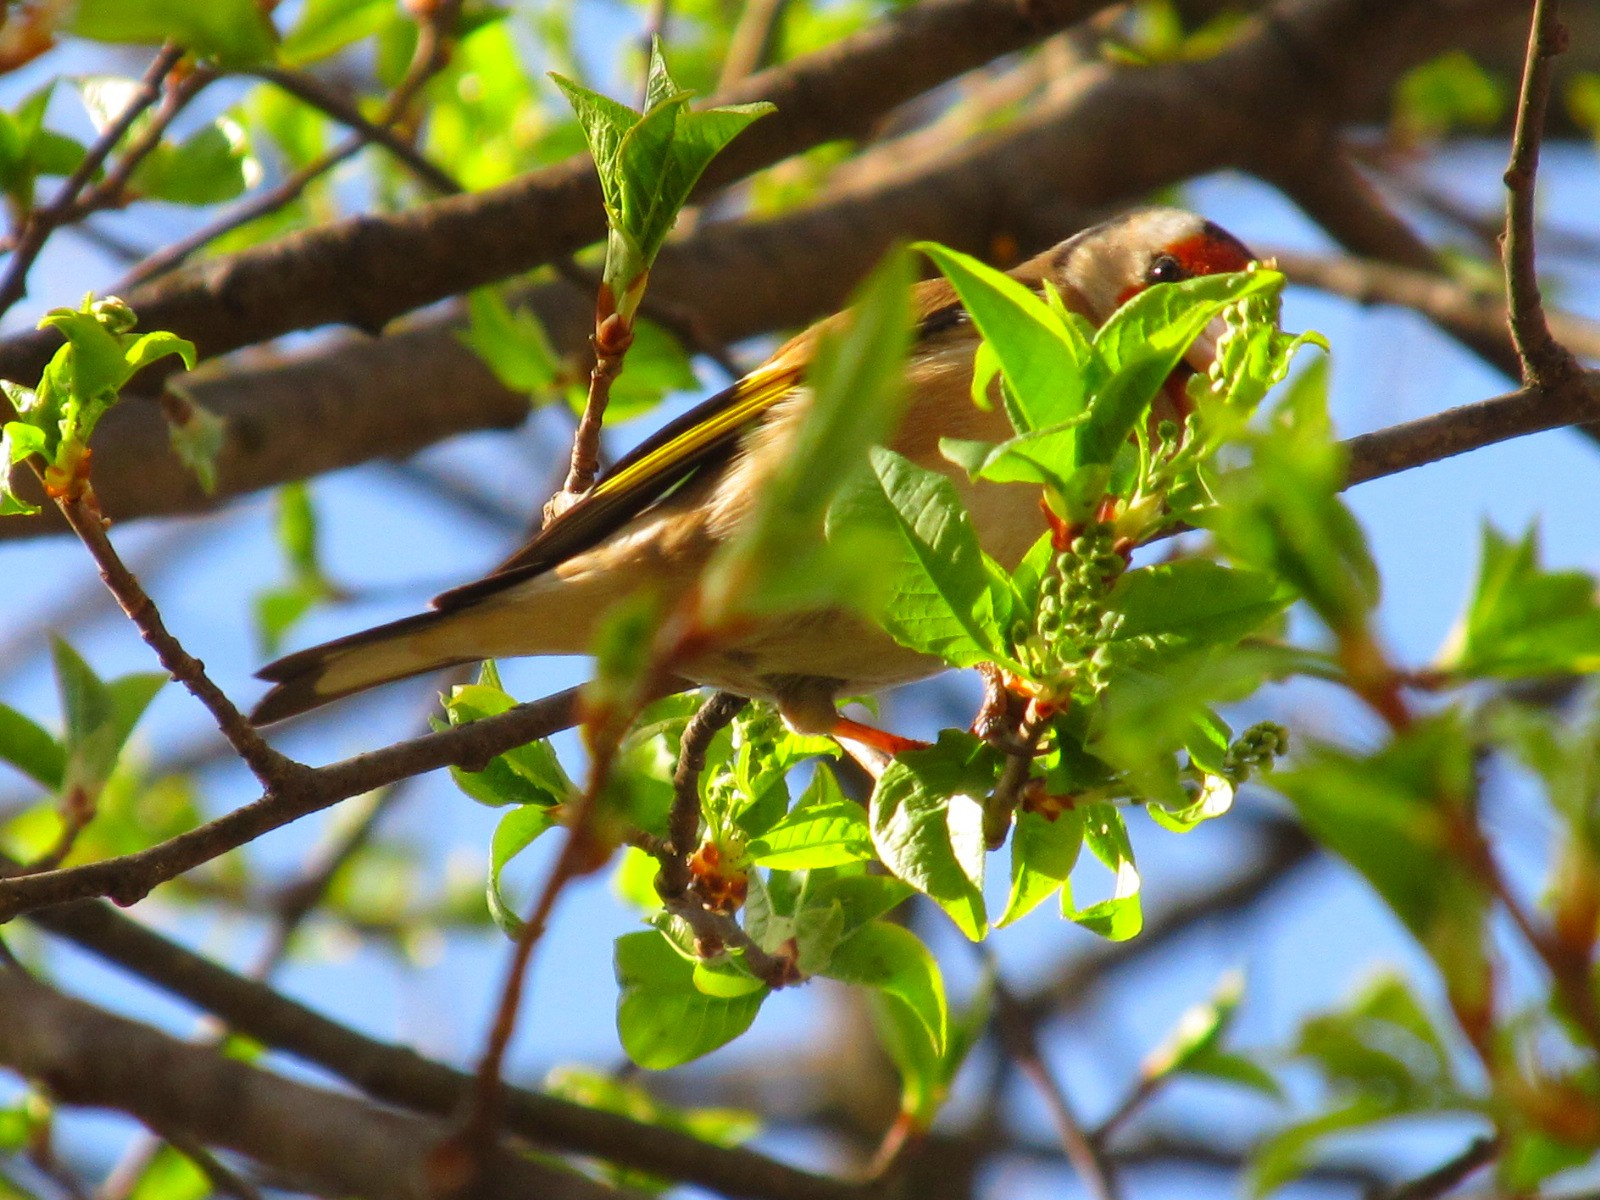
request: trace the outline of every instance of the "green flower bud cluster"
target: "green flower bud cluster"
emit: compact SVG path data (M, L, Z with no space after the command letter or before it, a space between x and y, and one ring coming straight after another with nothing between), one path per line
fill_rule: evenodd
M1123 557L1113 551L1114 534L1109 525L1094 525L1075 538L1067 550L1057 553L1040 583L1040 593L1031 633L1018 650L1037 680L1065 685L1059 690L1093 696L1104 686L1105 664L1098 648L1115 634L1120 615L1106 611L1105 601L1111 587L1127 565Z
M108 296L90 303L89 312L102 327L112 334L123 334L131 332L137 324L137 318L132 308L124 301L117 297Z
M1224 756L1221 773L1232 783L1239 785L1247 781L1255 771L1271 767L1275 759L1287 753L1289 734L1284 726L1271 722L1260 722L1246 729L1229 747Z
M747 706L737 719L735 727L740 743L749 747L749 752L756 761L763 761L775 753L779 739L786 733L775 707L762 703L755 703Z

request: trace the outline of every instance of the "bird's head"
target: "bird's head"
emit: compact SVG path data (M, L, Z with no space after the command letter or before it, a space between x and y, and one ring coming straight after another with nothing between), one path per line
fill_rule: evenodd
M1073 306L1086 313L1096 325L1103 323L1118 307L1153 284L1177 282L1199 276L1244 270L1255 257L1234 235L1196 214L1174 208L1152 207L1136 210L1080 232L1050 252L1049 276ZM1186 357L1190 366L1202 373L1209 369L1222 328L1220 318L1198 338Z

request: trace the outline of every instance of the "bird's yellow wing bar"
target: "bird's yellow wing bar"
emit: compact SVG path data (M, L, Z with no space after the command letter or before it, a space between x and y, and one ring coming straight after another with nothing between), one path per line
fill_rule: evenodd
M589 549L692 477L700 468L732 451L747 427L802 382L799 356L781 354L656 432L613 466L587 494L485 578L445 592L433 600L437 609L455 608L545 572L570 557Z

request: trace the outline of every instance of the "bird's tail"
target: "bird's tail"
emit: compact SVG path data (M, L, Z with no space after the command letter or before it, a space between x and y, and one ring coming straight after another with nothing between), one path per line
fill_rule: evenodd
M250 720L257 725L265 725L298 715L343 697L385 683L494 655L494 650L486 648L481 656L463 655L462 611L425 612L290 654L263 667L256 676L276 684L251 711Z

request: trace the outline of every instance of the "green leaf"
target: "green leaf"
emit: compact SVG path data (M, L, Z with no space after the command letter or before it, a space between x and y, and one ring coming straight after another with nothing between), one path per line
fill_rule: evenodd
M1128 301L1097 331L1093 344L1112 374L1104 386L1098 390L1078 439L1077 465L1108 464L1128 440L1142 414L1196 339L1227 305L1249 296L1282 289L1285 279L1275 271L1257 271L1203 276L1173 284L1160 284L1145 289Z
M1587 674L1600 668L1600 608L1595 599L1596 580L1578 571L1546 571L1541 567L1537 530L1531 529L1515 544L1485 525L1480 566L1468 607L1439 655L1438 665L1441 670L1470 677L1520 678L1562 674Z
M1326 746L1314 747L1296 769L1275 771L1272 785L1290 799L1312 836L1362 874L1438 965L1458 1007L1472 1010L1489 1002L1488 924L1490 900L1483 880L1464 866L1459 849L1460 828L1475 789L1473 745L1456 714L1446 713L1419 721L1376 752L1365 756Z
M1023 284L969 256L930 242L913 246L933 260L957 292L963 306L990 349L1008 387L1012 410L1021 419L1016 431L1021 434L1060 425L1082 414L1090 387L1104 371L1088 339L1086 323L1054 309ZM1071 462L1076 432L1068 434L1063 461Z
M1164 1042L1149 1054L1141 1065L1141 1080L1152 1082L1173 1074L1183 1074L1220 1080L1248 1088L1274 1099L1283 1099L1283 1094L1275 1079L1259 1065L1249 1059L1223 1051L1222 1044L1232 1024L1243 996L1244 978L1241 972L1232 971L1223 976L1210 1000L1186 1010Z
M1152 650L1162 653L1235 643L1256 632L1285 609L1294 597L1266 573L1243 569L1231 569L1205 559L1193 558L1126 571L1118 580L1106 604L1119 618L1113 640L1148 639Z
M844 796L831 769L819 764L809 787L788 815L748 844L747 851L754 862L772 868L795 870L828 867L873 858L871 837L862 805Z
M328 57L377 32L394 14L393 0L306 0L293 27L288 31L279 47L279 59L285 66L299 68Z
M879 618L887 631L902 644L962 667L990 661L1008 661L1003 652L989 573L970 518L948 477L921 467L892 451L876 446L868 453L877 486L867 481L846 494L829 517L829 527L878 530L884 555L876 568L887 582L888 602Z
M993 788L1001 764L998 752L973 736L946 729L932 748L909 751L897 757L880 777L870 803L873 842L885 866L897 876L937 902L970 940L980 941L988 931L982 888L986 856L982 800Z
M1506 91L1502 83L1461 50L1452 50L1413 68L1404 74L1395 86L1394 103L1394 121L1404 136L1413 140L1435 140L1459 129L1481 130L1492 127L1500 120L1507 103Z
M667 1069L700 1057L736 1038L749 1027L761 1005L765 992L734 998L709 997L694 986L694 968L658 932L650 931L619 936L615 946L615 969L620 991L616 1023L623 1047L632 1061L645 1069Z
M1111 941L1124 941L1137 935L1142 928L1142 910L1140 898L1141 878L1135 864L1131 845L1121 813L1109 803L1095 803L1083 807L1084 840L1095 857L1114 873L1114 889L1112 897L1080 909L1074 909L1070 889L1062 888L1062 910L1065 917Z
M1246 1180L1247 1194L1255 1200L1265 1196L1304 1173L1311 1164L1312 1154L1318 1143L1335 1134L1359 1129L1388 1119L1392 1114L1385 1102L1373 1097L1360 1097L1348 1105L1287 1127L1270 1136L1256 1148Z
M163 414L167 420L170 444L184 466L195 475L203 491L209 496L215 493L217 485L217 463L225 442L228 426L225 420L193 399L178 380L170 380L167 385L170 394L176 397L177 403L163 405Z
M922 1024L937 1054L944 1051L948 1030L948 1011L942 979L935 958L923 943L907 929L885 922L874 922L859 929L836 948L824 974L839 981L875 989L903 1004Z
M914 889L901 880L885 875L847 874L842 870L822 869L808 871L801 896L801 908L837 909L841 915L839 938L846 938L870 922L889 913L913 893Z
M52 792L59 790L65 772L66 752L62 744L34 721L7 705L0 704L0 758Z
M494 921L509 938L518 938L525 923L505 898L501 889L501 876L505 867L544 832L556 824L549 808L526 804L509 810L497 825L491 843L490 869L486 890L487 903Z
M996 925L1003 926L1019 920L1066 884L1078 860L1084 837L1083 815L1074 810L1063 811L1053 819L1025 809L1017 815L1011 839L1011 886L1005 910Z
M752 121L775 109L766 103L721 107L702 112L688 111L689 94L677 87L668 74L658 44L653 44L645 110L642 114L552 72L551 77L566 96L582 126L600 178L610 228L604 275L620 315L631 320L645 276L699 178L714 157Z
M77 36L105 42L159 44L172 40L205 57L213 57L226 67L245 66L271 58L277 34L255 0L207 0L206 4L185 0L78 0L65 27Z
M474 351L507 390L531 394L544 393L554 386L565 369L538 317L526 308L512 309L501 286L473 289L467 296L468 326L456 334L460 341ZM631 377L635 366L634 355L630 352L629 367L622 378Z
M575 790L548 740L540 739L495 756L481 772L471 772L452 766L451 774L458 787L474 800L494 807L513 805L548 808L565 801ZM491 663L486 663L479 683L455 686L442 701L451 727L503 713L518 702L498 686L498 676Z
M145 709L166 681L166 675L150 673L128 675L107 683L101 680L71 646L59 638L52 638L52 656L64 719L65 762L59 787L63 794L79 788L90 798L96 797L114 769L121 750Z
M133 195L194 207L222 203L241 195L261 174L260 164L253 155L243 126L233 117L223 116L193 132L179 144L164 140L142 159L128 183ZM193 368L193 347L189 347L189 367Z
M1219 483L1219 506L1198 518L1215 531L1225 551L1240 561L1278 576L1303 596L1327 625L1338 633L1361 629L1378 598L1378 575L1360 527L1338 496L1346 475L1345 452L1334 442L1326 408L1326 359L1317 359L1301 372L1274 413L1268 431L1250 439L1254 452L1252 467L1225 475Z

